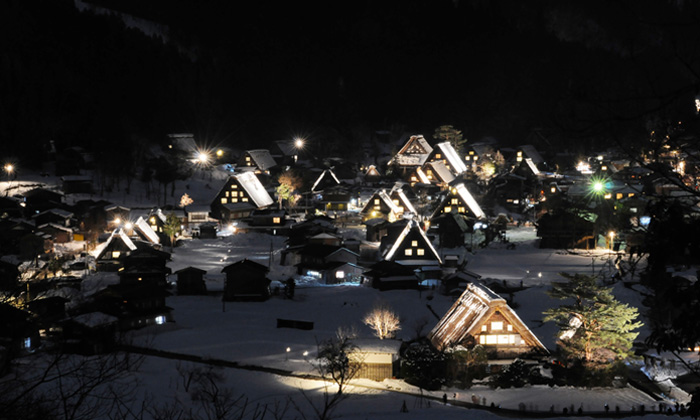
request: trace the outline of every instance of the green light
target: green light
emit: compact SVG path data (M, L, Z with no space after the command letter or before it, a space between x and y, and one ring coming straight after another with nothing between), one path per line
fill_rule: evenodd
M601 192L604 190L605 186L605 185L603 182L599 181L593 183L593 190L596 192Z

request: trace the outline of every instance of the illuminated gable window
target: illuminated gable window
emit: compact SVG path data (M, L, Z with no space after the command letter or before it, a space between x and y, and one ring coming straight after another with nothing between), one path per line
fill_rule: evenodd
M487 330L487 326L485 323L483 326L482 324L481 330L482 332L486 332Z
M335 277L338 279L342 279L346 276L345 275L344 271L340 270L335 273Z
M231 191L231 196L234 197L238 197L238 191L233 191L232 193Z
M246 156L245 159L246 162L250 162L251 158L250 160L250 156Z
M400 204L398 199L394 199L392 200L395 205L398 206L400 205L398 204Z
M617 193L616 195L616 199L620 200L621 199L624 197L623 193Z
M409 248L405 249L405 255L408 256L412 256L413 254L413 250Z
M501 321L495 321L491 322L491 330L494 331L498 331L503 330L503 322Z
M469 151L469 155L474 155L474 151L472 150L473 151Z
M225 198L221 198L221 204L227 204L228 202L227 198L223 197Z
M380 199L376 198L374 200L374 204L377 205L381 204L380 203Z
M232 184L231 187L233 189L237 189L238 185L236 184Z
M465 160L468 161L470 160L470 156L465 156Z
M507 327L507 331L512 332L513 330L513 326L510 324L508 324Z
M474 161L477 161L479 158L479 156L474 156Z
M228 197L229 197L229 193L230 195L229 191L225 191L225 196Z
M281 218L279 217L273 217L273 224L280 224L281 222Z
M417 240L413 240L411 243L412 248L413 247L417 247L418 246L418 242Z
M422 248L418 248L417 251L417 255L420 256L424 256L424 249Z
M458 213L462 213L460 214L466 213L466 211L465 207L458 207Z
M232 198L231 201L233 203L237 203L238 201L238 199L236 198Z
M451 206L445 206L444 208L444 212L447 213L451 212L452 208Z
M436 159L440 159L442 158L440 153L436 153L435 157Z
M115 259L119 258L120 256L120 251L113 251L112 254L112 258Z
M246 197L244 197L240 200L243 202L248 202L248 198Z
M451 200L450 204L455 205L459 204L459 199L457 198L451 198Z

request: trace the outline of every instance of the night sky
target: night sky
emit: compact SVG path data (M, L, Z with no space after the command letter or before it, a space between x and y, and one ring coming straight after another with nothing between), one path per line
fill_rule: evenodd
M698 6L689 2L583 1L403 1L247 2L176 0L103 0L95 2L168 27L168 43L153 40L136 30L126 30L119 19L78 12L70 0L38 1L9 0L0 14L0 140L11 153L23 156L51 138L61 146L160 141L170 132L191 132L206 143L248 147L298 135L352 142L379 130L431 134L438 125L452 124L472 142L491 136L506 144L522 144L536 128L547 134L555 145L565 149L638 139L646 133L651 121L682 118L693 113L692 100L700 85L700 35Z

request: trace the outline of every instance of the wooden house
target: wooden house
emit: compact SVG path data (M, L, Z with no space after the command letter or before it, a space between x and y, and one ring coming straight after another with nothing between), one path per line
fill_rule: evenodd
M248 217L253 210L265 208L273 204L272 198L253 172L243 172L230 176L221 189L217 194L211 204L211 216L221 221L228 221Z
M318 193L330 188L339 186L340 182L336 175L332 169L324 169L314 182L311 188L311 193Z
M452 306L431 331L428 336L433 345L441 351L456 345L461 345L470 348L477 344L482 346L488 351L490 359L510 359L532 354L545 354L549 352L504 299L486 287L476 283L469 283L466 289Z
M416 267L405 265L392 261L382 260L372 265L369 270L364 273L364 277L370 282L371 287L384 291L388 290L405 289L417 289L419 284L420 280Z
M137 249L136 244L127 235L122 228L117 228L103 244L96 249L96 262L98 271L117 271L121 266L121 257Z
M161 220L159 216L152 216L154 222L156 222L152 225L146 222L144 218L140 216L137 221L132 224L132 233L136 235L136 237L153 245L161 245L161 239L159 235L154 231L153 226L162 231L162 225L157 222L157 221Z
M446 189L455 179L454 175L442 161L432 161L426 163L422 168L423 172L428 179L429 183L437 185L441 189Z
M252 211L249 217L249 225L259 227L270 227L277 228L285 226L287 223L287 212L284 210L270 208L265 209L257 209Z
M63 204L63 195L59 193L43 188L38 187L23 193L22 194L22 199L27 209L30 214L36 214L54 208L61 208Z
M202 223L210 222L210 212L211 208L207 205L190 205L185 208L185 211L187 219L187 224L190 226L196 226Z
M165 288L167 284L167 276L171 273L171 269L167 267L167 263L170 259L170 254L146 245L140 247L120 257L122 267L118 271L121 284L153 283Z
M465 242L465 234L472 232L474 221L469 219L463 214L452 211L448 213L443 213L431 220L431 229L437 230L440 246L446 248L455 248L464 246Z
M320 281L327 284L334 284L344 282L359 282L363 269L356 265L360 255L341 246L329 245L314 243L310 243L298 249L299 261L296 265L299 274L316 278Z
M328 232L324 232L312 236L308 238L308 244L319 244L333 246L342 246L343 242L343 237L338 235L329 233Z
M73 229L60 225L52 223L47 223L37 227L36 232L40 232L50 236L53 243L65 243L72 242L74 238L73 237L74 234Z
M267 300L270 296L270 285L271 281L266 277L269 271L268 267L253 261L246 258L223 268L221 272L226 274L223 300L229 301L238 300Z
M174 273L177 277L177 295L205 295L207 291L206 285L204 279L204 275L206 274L206 270L205 270L189 266L179 270Z
M255 149L253 150L246 150L242 155L238 163L238 167L250 168L257 174L262 174L269 175L271 168L275 167L277 163L268 149Z
M165 298L171 294L162 287L150 282L135 284L123 284L111 285L95 293L92 297L92 303L85 308L91 311L100 311L118 318L118 328L122 331L141 328L151 325L159 325L173 321L172 308L166 306Z
M18 266L20 265L6 261L0 259L0 290L5 291L12 291L16 289L18 285L18 282L20 275Z
M433 150L429 156L426 162L442 162L446 169L450 171L455 176L466 172L467 168L464 162L460 156L455 150L450 142L442 142L437 144L436 144Z
M405 174L418 167L421 167L427 160L433 149L427 141L422 135L412 135L395 156L392 157L388 164L396 168L401 174Z
M441 291L443 294L458 297L463 294L469 284L477 283L481 280L481 275L462 268L463 269L458 269L451 273L443 276L441 284Z
M431 217L431 221L444 213L449 213L453 211L471 218L480 219L487 217L464 183L459 183L449 188L449 189L444 198L434 211Z
M389 193L389 197L393 203L399 210L399 214L417 214L416 210L403 189L403 188L395 186Z
M396 262L404 265L417 267L441 265L441 258L424 231L416 220L411 219L407 221L406 225L393 243L382 256L384 260Z
M70 227L73 226L74 214L70 212L57 208L53 208L41 212L34 215L32 218L37 226L50 223L66 227Z
M341 211L347 211L351 198L351 193L349 189L342 185L336 185L338 186L328 187L318 194L321 197L317 199L320 204L324 212Z
M66 175L61 177L61 188L64 194L91 194L93 191L93 181L91 176L79 175Z
M381 174L375 165L369 165L364 172L363 181L367 184L373 184L382 180L382 176Z
M85 355L90 355L101 354L113 350L118 329L119 318L99 311L80 314L66 319L61 322L62 337L64 341L62 344L67 352Z
M414 187L418 184L428 185L432 185L432 182L425 172L422 167L416 167L408 172L407 180L410 186Z
M397 220L403 212L401 208L394 204L393 200L388 195L385 190L377 190L368 200L360 212L363 222L372 219L378 218L387 220L390 222Z
M379 382L398 376L400 359L399 352L403 341L387 339L381 340L376 338L374 339L353 339L352 342L355 348L348 356L352 363L357 363L360 365L355 377L359 379L368 379Z

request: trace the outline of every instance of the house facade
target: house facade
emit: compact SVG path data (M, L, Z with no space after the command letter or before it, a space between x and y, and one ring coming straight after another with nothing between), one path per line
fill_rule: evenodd
M226 221L248 217L253 210L265 208L273 204L272 198L260 182L257 177L253 172L244 172L230 176L221 189L216 195L211 204L211 213L212 217L221 221Z

